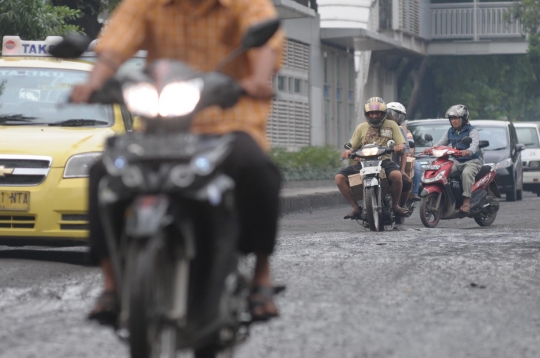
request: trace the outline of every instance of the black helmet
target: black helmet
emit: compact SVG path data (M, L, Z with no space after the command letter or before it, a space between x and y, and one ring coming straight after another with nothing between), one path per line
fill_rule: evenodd
M461 104L457 104L450 107L446 112L445 117L448 118L451 123L450 118L453 117L459 117L460 119L460 128L467 124L469 120L469 112L466 106Z
M370 126L377 128L381 127L383 123L386 118L388 111L385 102L379 97L371 97L366 103L364 107L364 115ZM370 118L369 113L371 112L380 112L381 114L376 118Z

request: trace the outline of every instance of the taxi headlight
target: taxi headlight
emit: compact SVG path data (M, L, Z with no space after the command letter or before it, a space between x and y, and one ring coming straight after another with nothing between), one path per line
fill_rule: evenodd
M445 155L448 150L446 149L438 150L434 149L432 150L433 156L437 157L441 157Z
M156 89L151 83L138 83L126 86L123 90L123 96L127 107L134 114L152 118L157 116L158 114L159 97Z
M70 157L66 164L64 172L63 178L75 178L88 177L89 168L96 163L103 153L100 152L90 153L78 154Z
M169 84L164 87L159 97L159 114L164 117L175 117L187 115L193 111L199 102L203 83L201 79L190 80L192 81L180 82L174 82Z
M377 154L379 149L376 147L372 147L374 148L366 148L362 149L362 155L365 156L373 156Z

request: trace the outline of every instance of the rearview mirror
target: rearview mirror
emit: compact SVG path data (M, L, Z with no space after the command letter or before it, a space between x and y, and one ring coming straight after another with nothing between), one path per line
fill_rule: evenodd
M519 152L523 151L526 147L524 144L516 144L516 150Z
M466 137L462 138L461 142L467 145L470 145L472 142L472 138L470 137Z
M433 141L433 137L429 134L425 134L424 137L425 140L429 142Z
M347 150L352 149L352 144L349 142L348 142L344 144L344 148Z
M49 52L52 56L59 58L77 58L81 56L87 49L92 40L88 37L80 34L75 33L71 33L66 35L63 40L53 47L53 46L50 47Z
M248 29L242 40L242 49L246 50L251 48L255 48L263 46L276 32L280 25L280 20L277 18L275 18L270 20L264 21L254 25Z
M389 140L387 143L387 147L392 148L395 146L395 141L393 140Z
M489 146L490 145L489 141L485 140L480 140L479 143L479 148L485 148Z

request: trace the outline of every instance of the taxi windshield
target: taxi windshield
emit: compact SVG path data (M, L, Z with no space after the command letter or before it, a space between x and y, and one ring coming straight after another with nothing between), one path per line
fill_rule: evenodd
M87 79L89 72L84 71L42 68L13 68L1 67L0 72L0 125L33 125L42 124L46 125L63 122L74 123L71 121L77 120L85 126L111 126L113 122L113 115L111 105L74 105L66 103L72 88L76 84L83 82Z

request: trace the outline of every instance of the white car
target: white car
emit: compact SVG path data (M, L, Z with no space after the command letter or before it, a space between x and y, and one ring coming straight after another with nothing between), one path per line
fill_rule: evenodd
M533 192L540 196L540 122L516 122L514 124L517 134L519 143L525 144L526 149L522 152L523 170L523 176L524 190Z

